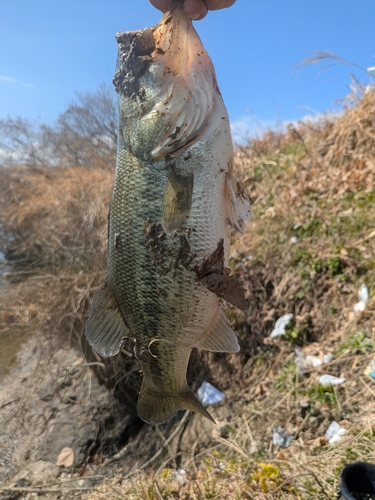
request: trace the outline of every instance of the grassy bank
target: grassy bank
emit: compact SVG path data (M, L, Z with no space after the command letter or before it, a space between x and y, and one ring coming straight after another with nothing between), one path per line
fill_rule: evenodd
M290 498L316 499L335 498L340 470L346 463L356 460L375 461L374 379L364 373L374 354L375 276L375 92L370 90L345 108L340 115L290 126L285 133L269 133L236 150L236 172L251 196L253 215L243 236L233 235L231 267L244 281L251 306L245 314L228 307L229 315L239 337L242 352L235 355L195 353L190 368L190 378L197 387L204 378L226 393L222 406L231 408L231 416L223 420L209 447L175 465L186 471L177 475L169 463L152 462L145 470L125 479L129 471L122 471L120 461L111 473L114 477L81 498L215 499ZM10 291L1 297L1 330L6 332L15 325L43 329L65 341L79 341L90 302L106 270L106 219L113 178L108 170L56 169L36 172L22 166L2 171L1 216L3 247L14 267L8 278L11 283ZM136 367L135 362L125 357L98 369L98 374L116 384L121 378L124 392L135 395L140 381L138 374L123 378ZM296 348L306 355L333 354L332 360L317 368L297 369ZM294 436L292 444L284 449L272 444L273 426L280 426ZM277 319L285 313L294 314L284 336L270 340L269 335ZM325 433L331 421L337 421L347 433L337 442L329 445ZM345 377L346 383L325 389L317 381L322 373ZM365 283L371 296L363 312L354 312L353 307L358 300L357 291Z

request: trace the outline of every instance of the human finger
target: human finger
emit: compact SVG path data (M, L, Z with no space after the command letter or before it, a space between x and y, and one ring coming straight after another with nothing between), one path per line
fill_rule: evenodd
M168 9L169 8L170 0L149 0L152 5L159 10L165 13Z
M234 4L236 0L204 0L205 3L208 10L217 10L230 7Z
M199 20L204 18L207 14L208 10L206 5L203 0L185 0L183 8L185 15L189 18L195 20Z

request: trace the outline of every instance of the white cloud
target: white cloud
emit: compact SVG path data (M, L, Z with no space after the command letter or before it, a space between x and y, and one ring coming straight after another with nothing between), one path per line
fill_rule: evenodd
M21 152L17 151L12 151L9 149L0 148L0 165L6 165L15 163L19 163L23 159L23 155Z
M11 83L16 83L16 80L13 78L1 75L0 76L0 80L3 81Z
M21 84L22 85L26 87L33 88L35 88L35 85L31 83L27 82L20 82Z
M306 115L297 120L281 121L275 118L274 119L266 120L260 118L255 115L244 116L238 120L231 122L231 131L234 143L237 144L246 144L249 139L262 137L263 134L269 130L280 132L286 132L288 124L289 125L297 126L299 122L309 122L311 123L318 122L323 116L327 118L334 118L340 114L335 112L321 114L317 113Z
M28 82L18 81L12 77L7 76L3 75L0 75L0 81L3 81L9 83L15 84L19 84L26 87L33 88L35 87L35 85L31 83Z
M234 142L240 144L246 143L249 138L259 137L263 135L268 129L275 130L285 130L285 126L290 122L284 122L280 123L277 119L265 120L260 118L255 115L248 116L244 116L237 120L231 122L231 130Z

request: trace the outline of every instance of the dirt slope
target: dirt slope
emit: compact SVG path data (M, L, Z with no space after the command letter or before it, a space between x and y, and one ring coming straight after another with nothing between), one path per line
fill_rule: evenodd
M374 378L364 373L374 354L375 274L375 92L370 88L359 99L347 106L339 116L289 127L287 133L270 133L236 150L236 171L252 198L253 216L243 236L234 235L231 259L232 270L244 280L251 306L245 314L228 307L228 312L241 342L241 353L233 355L194 352L188 376L195 390L206 379L225 393L225 400L211 409L220 425L213 427L199 417L181 414L173 421L158 427L141 425L133 411L140 379L136 362L125 356L108 361L95 358L81 339L89 304L106 269L106 215L112 180L109 171L77 169L37 172L21 167L2 172L1 235L6 252L14 267L8 278L10 290L1 294L1 331L7 335L13 328L41 332L50 350L42 352L43 366L56 355L69 358L68 345L81 350L100 381L94 392L82 394L84 369L74 374L75 404L93 420L85 405L89 400L94 412L103 406L110 415L111 430L99 423L91 450L92 430L87 430L86 439L74 441L76 459L72 468L59 470L58 484L49 488L65 489L62 479L78 476L69 486L91 488L88 492L65 492L62 498L171 498L191 499L262 498L269 492L273 498L335 499L338 476L343 464L355 460L374 460ZM294 314L284 337L268 338L276 320L285 313ZM284 449L272 443L273 427L278 425L294 436L291 445ZM300 368L302 355L333 355L325 366ZM332 421L337 421L346 432L337 443L329 444L324 434ZM45 453L8 466L15 473L38 459L53 464L56 458ZM344 384L324 389L317 380L323 373L347 378ZM353 311L360 285L366 284L370 296L363 311ZM32 420L34 411L51 411L52 401L36 402L23 407ZM50 370L51 388L59 378L58 371ZM2 385L0 409L8 389ZM15 368L12 377L20 377L21 368ZM27 479L25 488L34 488L32 480ZM47 431L42 432L39 440L46 439Z

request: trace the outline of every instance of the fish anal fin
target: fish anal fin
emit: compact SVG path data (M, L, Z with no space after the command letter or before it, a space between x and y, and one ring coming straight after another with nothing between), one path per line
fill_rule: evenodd
M189 410L200 414L215 423L215 421L194 395L188 386L184 392L175 394L167 394L150 389L143 380L138 400L137 409L139 417L146 422L159 424L168 420L174 416L178 410Z
M167 234L171 234L185 223L190 213L192 201L194 178L194 174L181 175L173 168L168 179L164 194L162 208L162 222L164 230Z
M233 228L242 233L244 232L246 222L250 219L251 215L250 201L248 195L237 180L228 173L225 186L226 194L227 217L230 224Z
M87 321L85 327L86 338L93 349L99 354L105 357L113 356L118 353L121 347L121 339L129 335L129 330L125 323L109 282L105 280L94 297Z
M199 344L198 348L214 352L238 352L240 349L236 335L232 329L228 318L222 309L220 307L218 317L212 327L207 333L203 341Z

